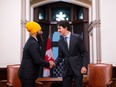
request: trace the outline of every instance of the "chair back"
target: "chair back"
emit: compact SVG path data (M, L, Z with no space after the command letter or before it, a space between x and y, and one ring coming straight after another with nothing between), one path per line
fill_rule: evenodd
M13 65L8 65L7 68L7 84L8 86L17 87L21 87L21 85L20 80L18 76L18 72L20 65L21 64L15 64Z
M107 85L111 80L112 82L112 64L108 64L100 63L98 64L89 64L88 67L88 77L87 75L88 81L88 86L91 87L106 87L106 83Z

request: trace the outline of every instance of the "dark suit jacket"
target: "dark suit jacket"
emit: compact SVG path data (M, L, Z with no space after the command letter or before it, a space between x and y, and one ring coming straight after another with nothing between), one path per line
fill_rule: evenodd
M60 63L64 58L63 74L63 76L66 76L66 74L68 71L69 63L71 67L76 76L79 76L81 74L81 70L82 66L87 67L88 63L88 54L85 48L83 40L80 36L81 35L75 34L71 34L70 38L69 51L68 49L65 42L64 43L64 39L62 36L61 39L59 41L59 45L58 43L59 48L59 52L58 57L55 61L56 64Z
M42 56L41 52L40 47L37 41L34 37L30 36L30 37L26 43L23 50L23 56L21 64L19 69L19 73L18 73L20 78L29 79L36 79L37 78L39 74L39 70L40 66L49 67L49 63L43 60L41 56Z

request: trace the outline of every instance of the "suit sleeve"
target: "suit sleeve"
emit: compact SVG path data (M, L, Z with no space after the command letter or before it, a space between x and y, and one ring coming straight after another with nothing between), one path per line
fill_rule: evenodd
M83 40L79 35L78 38L78 45L80 46L78 46L81 53L82 59L82 63L83 65L81 66L87 67L88 65L88 53L85 47Z
M32 59L34 63L40 65L40 66L49 67L50 66L49 62L47 62L41 58L38 44L32 42L30 45L30 48L29 49L32 56Z

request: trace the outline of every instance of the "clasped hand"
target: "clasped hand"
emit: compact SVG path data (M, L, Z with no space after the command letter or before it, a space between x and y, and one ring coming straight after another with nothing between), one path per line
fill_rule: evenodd
M53 61L49 61L50 67L51 68L55 66L55 63Z

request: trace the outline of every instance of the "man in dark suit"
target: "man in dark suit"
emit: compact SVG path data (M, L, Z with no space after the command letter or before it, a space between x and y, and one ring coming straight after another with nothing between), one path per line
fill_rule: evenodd
M40 66L49 67L51 68L52 67L54 63L52 61L48 62L47 62L42 59L41 47L39 43L38 44L38 40L37 37L41 34L42 30L41 32L41 27L38 23L34 22L28 22L27 24L26 22L26 27L30 34L30 36L25 45L23 51L23 56L21 64L19 70L18 74L21 82L21 87L35 87L35 81L37 78L39 74L39 70Z
M60 39L58 45L58 57L55 61L55 63L56 65L62 61L64 58L63 74L63 87L72 87L72 83L74 79L75 82L75 87L82 87L83 73L84 75L87 71L88 59L88 54L85 48L83 40L80 36L81 35L75 34L73 34L69 31L70 27L69 22L67 21L61 21L57 23L58 32L59 32L62 37Z

